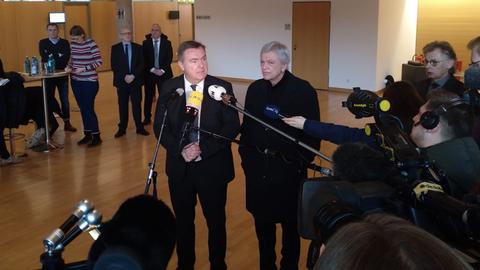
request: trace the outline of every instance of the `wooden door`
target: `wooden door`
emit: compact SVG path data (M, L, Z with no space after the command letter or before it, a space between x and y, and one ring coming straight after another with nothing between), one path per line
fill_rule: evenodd
M293 4L293 19L292 40L293 44L292 49L292 70L295 75L310 82L313 87L317 89L328 89L328 80L330 29L330 2L299 2Z
M65 39L70 40L69 32L72 26L76 25L80 25L85 31L89 38L91 34L90 28L89 15L88 3L64 3L64 11L66 16L65 31Z

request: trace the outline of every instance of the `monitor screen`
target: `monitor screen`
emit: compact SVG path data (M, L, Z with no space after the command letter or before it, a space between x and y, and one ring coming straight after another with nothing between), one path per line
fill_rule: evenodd
M50 12L49 15L49 23L65 23L66 19L65 14L64 12Z

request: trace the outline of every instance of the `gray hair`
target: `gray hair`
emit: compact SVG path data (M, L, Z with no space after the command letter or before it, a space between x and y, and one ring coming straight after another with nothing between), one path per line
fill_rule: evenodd
M289 52L287 46L277 41L271 41L263 46L261 50L260 54L263 54L269 52L275 52L278 56L282 64L286 64L288 65L290 61L290 57Z

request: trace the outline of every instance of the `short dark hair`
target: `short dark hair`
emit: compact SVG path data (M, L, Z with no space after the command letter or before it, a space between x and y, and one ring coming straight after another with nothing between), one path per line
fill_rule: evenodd
M194 40L189 40L191 41L186 41L180 44L177 51L178 60L181 62L183 61L183 56L185 51L189 49L200 48L206 49L205 45L199 42Z
M474 116L470 106L454 93L440 88L432 90L427 94L427 98L426 109L429 111L439 112L440 122L445 123L445 127L442 132L445 139L451 139L472 136L474 119Z
M477 36L477 37L469 41L468 45L467 43L467 48L471 50L473 50L476 46L477 50L477 54L478 52L480 55L480 36Z
M83 28L79 25L74 25L70 30L69 34L72 36L84 36L85 38L86 34Z
M431 234L401 218L384 214L373 214L368 216L362 221L348 224L339 229L326 244L325 252L320 256L314 268L315 270L326 269L357 269L361 270L372 269L388 269L392 270L409 269L424 269L455 270L472 269L453 249L436 237Z
M53 26L57 28L58 31L59 27L57 23L48 23L46 27L47 28L51 26Z
M457 58L456 54L453 48L449 42L445 41L434 41L425 45L422 50L424 55L427 53L434 51L436 49L440 49L442 53L455 62L456 62ZM452 74L455 73L456 68L454 64L451 69L448 71Z
M419 109L425 102L424 98L420 95L418 91L408 82L404 81L399 81L392 83L385 88L384 89L383 97L389 101L391 105L390 110L387 112L397 117L401 120L404 125L405 131L409 133L413 125L413 121L412 118L418 113Z

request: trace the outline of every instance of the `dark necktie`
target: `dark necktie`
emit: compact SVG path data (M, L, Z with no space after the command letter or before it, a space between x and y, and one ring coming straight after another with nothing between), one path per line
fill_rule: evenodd
M154 40L154 66L157 70L159 67L159 40Z
M129 73L131 72L130 63L129 51L129 47L128 44L124 44L125 48L125 54L127 58L128 67Z

